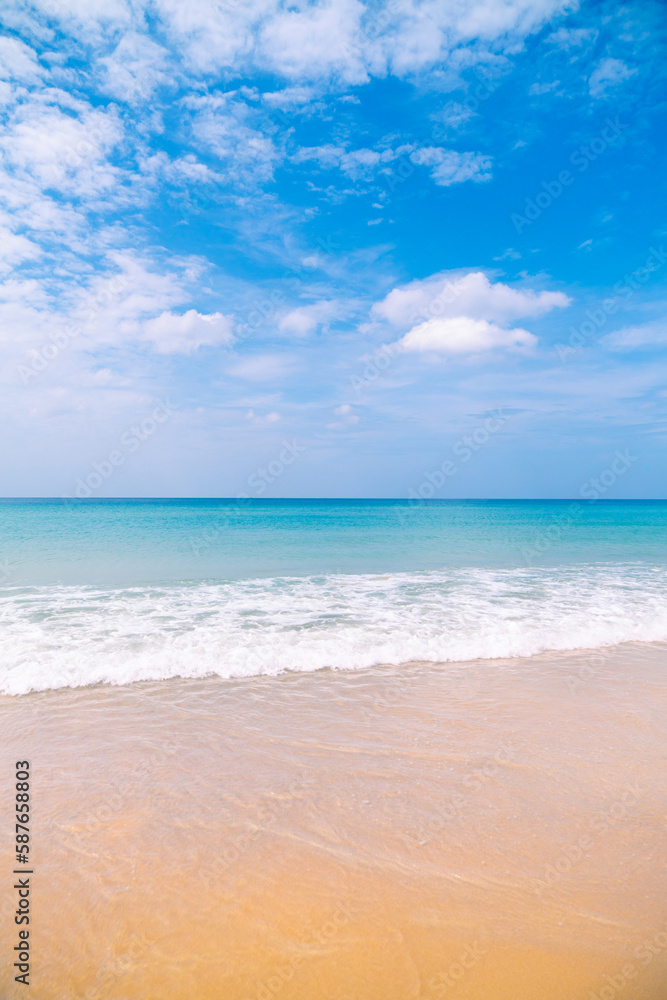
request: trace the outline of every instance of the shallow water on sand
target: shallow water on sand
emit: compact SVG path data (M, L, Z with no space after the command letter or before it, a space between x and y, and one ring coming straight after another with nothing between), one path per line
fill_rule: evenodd
M31 759L33 776L32 1000L148 1000L440 1000L663 1000L667 993L667 939L664 860L665 646L629 643L611 650L544 654L528 659L379 667L353 672L285 673L278 677L184 680L54 691L0 699L0 727L4 735L3 801L10 801L13 760ZM14 894L7 876L3 883L1 996L24 996L6 961L14 938ZM8 824L4 822L0 844L4 872L14 868Z

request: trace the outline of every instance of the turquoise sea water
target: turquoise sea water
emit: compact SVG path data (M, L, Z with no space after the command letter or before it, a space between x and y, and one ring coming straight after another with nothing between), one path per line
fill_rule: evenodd
M374 664L425 660L442 661L529 655L548 649L591 648L629 640L667 640L667 502L645 501L474 501L176 500L1 500L0 505L0 689L6 693L103 681L122 683L153 677L219 675L223 677L327 667L358 669Z

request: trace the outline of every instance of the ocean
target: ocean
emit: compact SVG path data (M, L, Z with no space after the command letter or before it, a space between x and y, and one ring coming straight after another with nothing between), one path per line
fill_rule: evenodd
M552 501L254 500L110 499L106 500L8 499L0 501L0 693L7 695L103 683L118 685L171 678L242 677L324 669L357 670L383 664L466 661L531 656L547 651L595 649L627 642L667 641L667 501Z

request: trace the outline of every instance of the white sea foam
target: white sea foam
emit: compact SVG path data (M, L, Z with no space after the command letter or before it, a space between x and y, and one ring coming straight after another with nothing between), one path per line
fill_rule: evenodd
M667 641L667 571L644 565L600 565L502 570L474 569L370 575L349 575L170 584L163 587L110 589L76 586L4 588L0 602L0 690L6 694L98 683L126 684L140 680L217 675L226 678L278 673L287 670L312 671L325 667L353 670L381 663L400 664L411 660L440 662L533 655L542 651L600 647L626 641Z

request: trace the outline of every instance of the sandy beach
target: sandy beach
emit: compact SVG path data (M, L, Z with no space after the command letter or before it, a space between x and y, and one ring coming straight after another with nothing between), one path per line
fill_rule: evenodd
M0 700L7 758L32 760L34 941L32 996L37 1000L80 998L192 1000L435 1000L443 996L479 1000L661 1000L667 987L664 848L665 646L628 643L617 648L460 664L413 664L351 672L324 671L234 680L179 680L51 691ZM3 940L13 936L13 894L2 901ZM3 966L2 996L13 997L21 990ZM3 866L11 870L9 831L3 828ZM9 795L10 770L3 770L3 792Z

